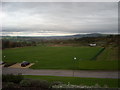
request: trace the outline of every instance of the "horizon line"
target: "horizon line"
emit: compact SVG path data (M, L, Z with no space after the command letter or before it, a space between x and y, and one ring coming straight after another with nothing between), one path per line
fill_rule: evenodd
M58 37L69 36L80 35L93 34L101 34L108 35L106 34L111 35L119 35L120 33L78 33L80 34L67 35L55 35L57 36L50 35L46 36L34 35L0 35L0 37L3 37L5 36L8 37L6 36L11 37Z

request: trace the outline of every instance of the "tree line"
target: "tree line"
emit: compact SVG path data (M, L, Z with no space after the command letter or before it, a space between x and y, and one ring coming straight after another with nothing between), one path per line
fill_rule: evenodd
M21 47L28 46L36 46L36 42L32 41L28 42L24 41L19 42L21 41L17 42L19 41L17 41L3 40L2 41L2 49L9 48Z
M29 39L28 41L28 38L23 38L25 39L21 41L20 42L21 38L18 38L16 41L7 39L3 39L2 42L2 49L9 48L21 47L28 46L44 45L52 45L50 44L54 45L58 44L56 45L68 45L66 44L74 45L74 44L78 46L85 46L90 44L91 43L96 43L98 47L99 46L105 46L103 47L112 46L116 46L116 47L120 46L120 42L119 41L120 35L106 35L108 36L96 37L91 37L75 38L66 40L62 39L64 40L55 40L57 39L50 40L38 39L36 40L35 38L31 38L31 40Z

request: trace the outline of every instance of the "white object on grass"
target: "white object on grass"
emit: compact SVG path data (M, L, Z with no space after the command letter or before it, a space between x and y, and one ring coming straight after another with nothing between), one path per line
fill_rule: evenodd
M74 57L74 60L76 60L76 57Z

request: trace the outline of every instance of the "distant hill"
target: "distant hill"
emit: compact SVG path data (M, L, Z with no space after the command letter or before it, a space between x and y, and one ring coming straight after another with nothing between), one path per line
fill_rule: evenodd
M93 33L89 34L81 34L74 35L72 36L80 38L85 37L96 37L105 36L103 34L97 33Z
M17 38L22 39L24 38L25 39L34 39L47 40L51 40L55 39L56 40L60 40L64 39L65 40L77 38L88 37L101 37L106 35L104 34L96 33L92 33L90 34L79 34L66 36L48 36L44 37L38 36L35 37L31 36L4 36L1 38L6 39L19 39Z
M53 39L72 39L76 38L89 37L98 37L107 36L104 34L96 33L92 33L90 34L79 34L67 36L59 36L49 37L50 40L50 38ZM47 36L46 38L48 38Z

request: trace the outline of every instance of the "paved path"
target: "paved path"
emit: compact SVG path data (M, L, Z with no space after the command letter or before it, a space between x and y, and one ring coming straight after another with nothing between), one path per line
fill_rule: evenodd
M4 74L8 74L12 73L15 74L22 73L22 75L42 75L57 76L69 76L69 77L73 76L73 70L47 70L43 69L45 70L40 70L26 69L11 68L2 68L2 73ZM84 77L99 78L118 78L118 71L105 71L91 70L74 70L74 77Z

